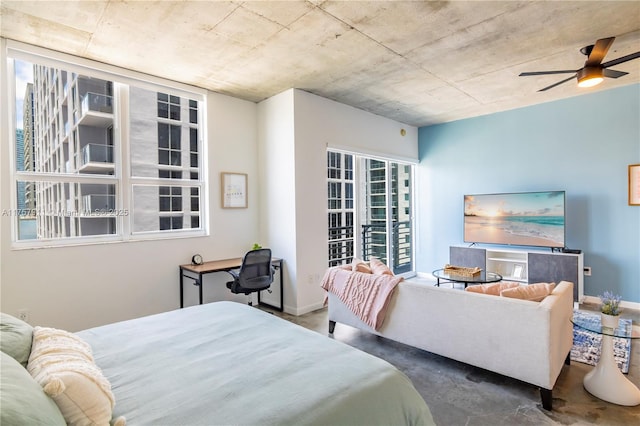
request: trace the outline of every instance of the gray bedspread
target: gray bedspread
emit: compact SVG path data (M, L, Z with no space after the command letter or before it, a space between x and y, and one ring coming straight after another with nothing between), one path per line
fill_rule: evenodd
M91 344L97 364L111 383L116 400L114 418L125 415L128 425L418 425L434 424L428 407L405 375L387 362L329 338L248 306L231 302L216 302L81 331L77 334Z

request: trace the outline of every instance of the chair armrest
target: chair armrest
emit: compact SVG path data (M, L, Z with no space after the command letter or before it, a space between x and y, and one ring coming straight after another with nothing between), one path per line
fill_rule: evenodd
M236 280L240 279L239 278L239 273L240 269L236 269L234 270L230 270L224 271L230 274Z

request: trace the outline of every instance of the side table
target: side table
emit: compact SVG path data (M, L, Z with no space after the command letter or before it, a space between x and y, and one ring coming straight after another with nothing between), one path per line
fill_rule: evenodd
M601 348L599 361L594 369L585 375L583 382L585 389L594 396L605 401L620 405L629 406L640 405L640 390L630 381L623 375L615 361L614 356L613 337L633 339L640 339L640 334L632 330L631 336L627 336L622 329L618 328L614 329L602 326L602 324L585 321L581 321L580 317L574 317L571 322L578 327L591 332L602 335Z

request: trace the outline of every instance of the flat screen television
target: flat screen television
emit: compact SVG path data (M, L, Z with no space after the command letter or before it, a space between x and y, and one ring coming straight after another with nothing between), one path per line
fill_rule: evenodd
M464 242L479 243L559 248L565 248L565 191L548 191L546 192L530 192L464 195Z

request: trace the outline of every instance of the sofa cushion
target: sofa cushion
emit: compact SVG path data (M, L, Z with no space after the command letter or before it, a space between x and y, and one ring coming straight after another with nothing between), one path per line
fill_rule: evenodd
M354 272L358 272L371 274L372 272L371 268L370 268L369 264L360 259L354 258L352 262L352 271Z
M0 350L14 358L24 367L26 367L31 349L33 332L33 327L25 322L8 314L0 313Z
M67 425L56 404L50 397L46 395L42 388L29 374L25 368L12 357L4 352L0 352L0 370L1 374L0 387L0 425Z
M504 297L514 298L538 302L543 300L548 295L552 292L555 286L555 283L538 283L534 284L530 284L502 290L499 294Z
M392 271L388 268L389 267L377 258L371 258L370 261L370 267L371 269L373 274L380 275L394 275Z
M468 286L465 291L485 294L499 296L502 290L518 287L520 285L515 282L499 282L495 283L476 285Z

